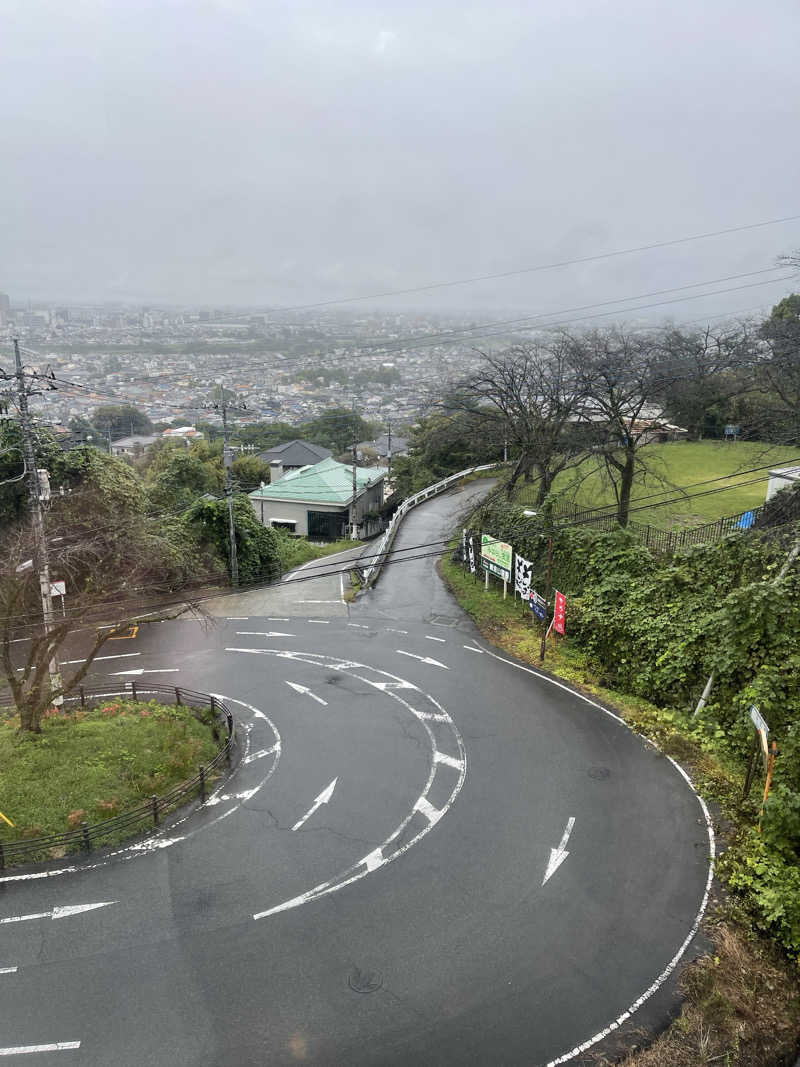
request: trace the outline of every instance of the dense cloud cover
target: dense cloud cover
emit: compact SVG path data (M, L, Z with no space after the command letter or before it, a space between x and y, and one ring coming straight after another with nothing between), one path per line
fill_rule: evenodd
M252 304L303 303L506 270L799 213L797 8L793 0L684 0L656 3L651 0L480 0L308 0L288 4L252 0L0 0L0 122L4 148L0 179L1 288L15 298ZM800 247L800 221L595 264L380 301L383 306L439 306L480 311L552 310L770 267L779 253ZM793 287L779 283L662 309L685 317L769 305Z

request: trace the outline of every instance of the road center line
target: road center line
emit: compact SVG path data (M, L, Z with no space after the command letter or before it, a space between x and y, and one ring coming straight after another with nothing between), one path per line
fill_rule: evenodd
M31 1054L79 1049L81 1045L81 1041L69 1041L65 1042L60 1042L44 1044L0 1048L0 1056L5 1056Z

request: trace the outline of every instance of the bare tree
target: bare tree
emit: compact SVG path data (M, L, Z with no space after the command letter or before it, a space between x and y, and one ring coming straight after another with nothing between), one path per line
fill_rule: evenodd
M585 440L580 430L578 415L585 401L582 383L574 373L569 338L565 335L552 334L530 343L516 345L500 354L481 352L482 366L460 384L460 392L469 400L471 416L477 421L501 426L517 458L506 489L510 498L520 477L537 482L537 502L541 503L548 495L558 474L578 461L585 452Z
M569 350L569 359L576 381L576 390L584 399L581 414L584 421L594 426L596 439L593 452L610 480L615 495L617 520L622 527L628 523L633 485L637 475L651 470L644 452L645 447L659 439L666 419L664 398L676 371L665 367L659 357L658 338L651 336L612 328L564 336Z
M85 677L104 644L133 625L160 621L196 608L191 599L181 600L180 588L186 581L186 560L177 560L178 551L164 529L129 513L116 521L92 507L94 495L77 493L58 502L62 505L47 521L55 575L65 583L67 596L65 614L55 617L47 632L43 626L38 577L33 567L34 539L29 523L24 522L3 530L0 548L0 660L4 680L20 718L20 729L39 733L43 716L58 698L73 691ZM54 688L49 669L50 660L59 658L67 644L79 651L80 662L61 674L61 687ZM166 600L170 607L159 608Z

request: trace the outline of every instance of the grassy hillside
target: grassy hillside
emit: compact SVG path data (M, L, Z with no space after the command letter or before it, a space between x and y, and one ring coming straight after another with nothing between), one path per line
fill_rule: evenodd
M663 528L699 525L758 506L764 502L768 477L766 470L758 474L744 474L740 472L767 465L781 465L800 459L800 448L768 445L756 442L727 443L719 441L656 443L646 447L642 453L654 473L637 479L634 489L634 506L645 497L657 499L653 494L679 496L675 489L709 479L725 477L723 481L702 488L727 487L725 491L631 514L631 519ZM565 472L556 479L555 492L581 506L613 506L615 502L612 486L597 468L596 460L588 459L576 469ZM516 498L519 503L534 503L535 487L521 486Z

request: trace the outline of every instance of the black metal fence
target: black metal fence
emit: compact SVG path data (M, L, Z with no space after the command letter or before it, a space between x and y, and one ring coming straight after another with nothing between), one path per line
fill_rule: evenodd
M700 544L713 544L734 533L742 532L752 528L763 507L759 506L700 526L665 530L651 525L629 520L626 529L654 551L670 554L682 548ZM598 514L595 509L583 508L567 503L557 503L554 509L554 516L577 525L590 525L594 528L608 531L618 528L616 516L607 512Z
M235 737L233 716L225 704L215 696L196 692L185 688L131 681L126 683L85 687L81 686L77 696L68 697L65 703L76 703L83 707L92 707L116 695L136 700L156 697L160 702L210 710L214 739L220 746L216 756L206 765L198 768L198 773L161 796L153 795L137 807L91 826L85 822L75 829L38 838L0 843L0 869L23 863L36 863L63 857L76 852L91 853L96 846L115 842L132 835L137 829L158 828L165 815L193 796L198 797L201 804L205 802L209 780L223 763L229 764Z

